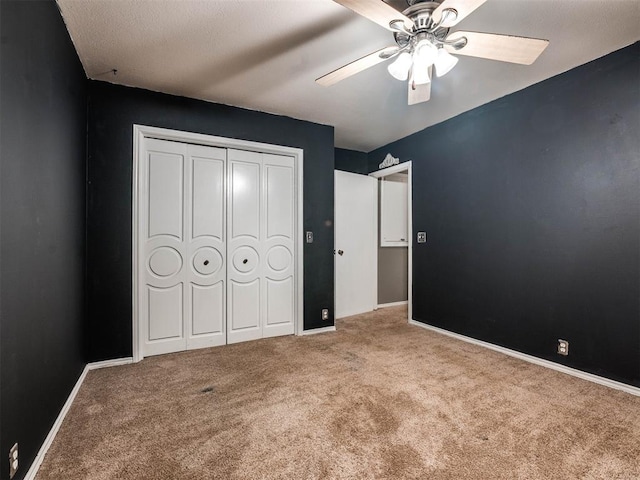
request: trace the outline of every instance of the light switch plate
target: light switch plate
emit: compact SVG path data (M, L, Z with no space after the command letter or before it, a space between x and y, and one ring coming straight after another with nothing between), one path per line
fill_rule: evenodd
M426 232L418 232L417 235L417 242L420 243L426 243L427 237L427 236Z
M306 234L306 243L313 243L313 232L311 231L307 231Z

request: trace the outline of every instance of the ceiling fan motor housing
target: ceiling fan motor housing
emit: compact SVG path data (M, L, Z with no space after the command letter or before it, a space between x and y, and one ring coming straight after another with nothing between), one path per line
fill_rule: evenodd
M425 0L427 1L417 1L408 0L410 7L403 11L403 14L412 20L414 24L413 31L415 35L414 39L418 37L424 38L428 36L431 41L435 44L443 42L449 33L449 28L443 27L439 27L432 15L434 10L440 5L440 1ZM394 39L400 48L406 48L412 41L412 37L401 32L394 32Z

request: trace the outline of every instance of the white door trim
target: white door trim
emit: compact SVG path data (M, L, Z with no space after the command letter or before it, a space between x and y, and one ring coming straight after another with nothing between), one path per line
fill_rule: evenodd
M408 222L408 259L407 263L408 267L408 321L413 321L412 310L413 304L412 300L413 282L413 277L412 273L413 267L413 258L412 254L413 244L412 207L412 192L413 188L412 175L412 161L408 161L368 174L371 176L379 179L389 175L401 172L407 172L408 176L407 202ZM375 259L377 271L377 255ZM377 297L377 283L376 285L376 299ZM377 201L375 206L377 210Z
M143 338L140 334L140 322L138 315L138 244L139 237L138 226L138 216L139 194L138 190L139 170L138 166L140 159L144 157L144 138L150 138L223 148L244 150L270 154L289 156L294 158L296 181L296 194L297 210L295 230L295 259L296 263L295 308L296 315L295 328L295 335L303 335L304 306L303 291L303 234L304 230L303 215L303 149L296 148L188 132L134 124L133 130L132 227L132 354L134 363L143 359Z

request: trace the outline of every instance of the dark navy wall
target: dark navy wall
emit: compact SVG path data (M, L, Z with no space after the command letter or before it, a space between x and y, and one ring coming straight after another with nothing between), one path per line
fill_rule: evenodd
M91 81L89 85L88 223L87 230L88 254L88 320L87 343L90 361L132 356L132 273L131 262L132 173L133 125L138 124L302 148L304 153L304 228L314 232L314 243L304 245L304 329L333 325L333 201L334 135L333 128L289 118L99 82ZM331 313L329 321L321 321L322 308L329 308Z
M352 150L336 148L335 151L335 169L337 170L366 175L369 173L368 157L367 153Z
M75 51L54 1L4 1L0 2L0 108L0 311L1 405L0 478L8 478L8 452L15 441L19 443L20 466L15 479L23 478L84 367L82 330L84 318L86 79Z
M640 387L640 42L629 47L481 107L369 153L370 170L374 171L386 152L413 162L413 234L424 229L429 234L427 244L414 244L414 319L456 332ZM557 338L570 341L570 355L564 358L555 353Z

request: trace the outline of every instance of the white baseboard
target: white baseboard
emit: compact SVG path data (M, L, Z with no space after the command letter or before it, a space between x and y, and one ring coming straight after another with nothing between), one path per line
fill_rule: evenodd
M472 344L480 346L541 366L611 388L623 391L632 395L640 396L640 388L593 374L537 357L487 342L479 340L459 334L414 320L409 320L410 324Z
M80 388L86 377L87 373L91 370L132 363L132 358L124 358L91 363L87 364L84 368L55 421L24 478L24 480L34 480L45 456L47 452L54 440Z
M337 327L333 326L327 326L329 327L325 327L307 330L302 331L301 335L310 335L324 333L331 332L335 332Z
M131 364L133 363L133 357L124 357L126 358L115 359L89 363L87 366L89 370L93 370L110 367Z
M378 304L377 307L378 309L383 308L393 307L397 306L408 305L408 301L400 301L398 302L394 302L382 304Z

